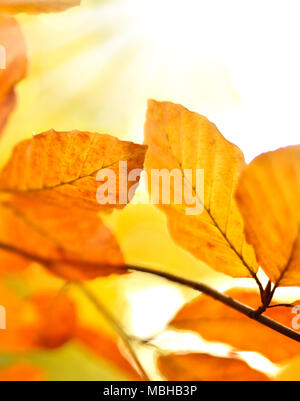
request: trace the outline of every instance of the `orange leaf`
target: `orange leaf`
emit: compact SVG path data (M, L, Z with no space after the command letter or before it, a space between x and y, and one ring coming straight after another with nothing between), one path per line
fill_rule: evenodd
M105 359L114 364L118 368L134 379L139 381L141 378L130 362L125 357L121 352L118 345L117 341L106 334L95 330L81 327L77 332L77 339L83 344L100 357Z
M167 102L150 101L148 106L147 119L145 127L145 142L149 147L146 158L145 167L149 178L153 173L153 169L172 171L176 169L181 173L181 177L187 178L186 186L193 195L198 206L198 214L188 215L188 208L186 202L174 202L174 195L179 192L182 185L171 184L171 204L163 204L160 197L159 204L168 217L168 224L170 232L176 243L186 249L199 259L209 264L214 269L235 277L250 277L254 275L258 268L253 249L246 242L243 230L243 222L233 196L240 172L245 166L244 158L240 149L225 139L214 125L204 117L188 110L181 106ZM160 194L165 188L161 180L157 186L149 186L151 197L155 191ZM200 187L195 183L198 170L204 170L204 185L200 182ZM192 177L186 177L188 169L193 173ZM204 188L204 196L200 195ZM149 185L153 179L148 179Z
M270 279L278 286L300 286L300 165L300 145L280 149L276 151L263 154L254 159L245 169L240 179L236 194L236 198L245 222L245 230L248 241L253 245L259 262Z
M0 248L14 253L45 265L51 271L69 280L91 279L100 276L104 276L114 273L122 273L126 272L121 251L114 236L95 213L86 210L75 208L67 209L38 200L15 197L0 201Z
M16 96L14 91L11 92L11 93L6 96L1 100L0 101L0 133L2 132L7 122L9 116L14 109L16 105Z
M17 22L12 18L8 16L0 15L0 65L0 134L6 123L8 117L14 108L15 107L16 99L14 91L14 87L26 74L27 65L26 52L26 47L23 35Z
M31 199L47 200L65 207L77 206L109 212L114 208L123 208L128 201L128 192L136 188L136 182L131 181L127 182L128 174L134 169L142 169L146 150L145 146L123 141L108 135L77 131L60 133L52 130L23 141L16 146L10 159L0 174L0 190L25 196ZM97 181L96 177L99 171L108 168L116 175L116 183L122 182L116 188L116 204L110 203L101 206L96 199L97 190L103 183ZM127 176L121 169L119 172L119 161L127 162ZM123 198L123 203L119 202L121 198Z
M0 249L0 277L3 273L4 275L9 274L13 274L24 270L29 266L30 262L25 258L13 252L8 251Z
M182 329L195 331L200 334L206 340L226 343L240 350L256 352L260 353L274 362L281 362L292 358L300 353L300 344L276 332L245 316L233 309L208 296L202 295L183 306L171 322L171 326ZM255 291L236 288L227 292L227 295L255 309L261 305L260 295ZM292 320L294 316L289 308L283 307L278 307L267 310L266 315L282 324L292 328Z
M31 364L27 363L17 363L0 370L0 381L38 381L43 380L43 375L40 368Z
M269 381L268 377L261 373L251 368L243 361L238 359L217 357L206 354L194 353L189 354L172 354L158 357L158 367L167 380L174 381Z
M49 349L60 347L75 336L77 321L76 312L74 304L66 295L60 294L54 291L45 291L36 293L25 299L21 299L15 294L0 283L0 304L6 309L6 330L0 330L0 350L7 352L17 352L32 351L40 349Z
M0 330L0 350L6 352L22 352L31 350L35 348L35 343L36 333L35 328L36 314L32 305L25 300L18 297L14 292L10 290L0 281L0 304L5 310L5 316L1 315L1 319L4 319L6 328L5 330Z
M76 6L80 4L81 0L0 0L0 12L17 13L24 12L31 13L36 14L34 13L54 12L63 11L71 7Z
M69 298L64 295L56 294L58 293L53 291L49 292L40 292L33 295L28 300L34 307L37 313L37 321L35 322L36 330L36 345L43 348L56 348L61 346L74 337L76 330L77 322L75 305L73 303Z

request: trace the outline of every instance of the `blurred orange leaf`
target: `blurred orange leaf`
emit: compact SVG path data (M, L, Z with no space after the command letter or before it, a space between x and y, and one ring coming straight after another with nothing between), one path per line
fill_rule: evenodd
M176 315L171 322L171 326L181 329L194 331L198 333L206 340L226 343L242 351L251 351L260 353L274 362L280 362L288 360L300 353L300 344L291 339L276 332L247 317L212 298L204 295L201 295L185 305ZM255 309L261 305L260 295L255 291L242 288L230 289L226 294L231 297ZM292 329L292 320L294 316L289 308L283 307L278 307L266 310L265 315Z
M33 305L37 315L37 318L35 323L36 329L36 345L43 348L56 348L61 346L74 337L76 332L77 322L76 309L74 303L64 294L57 294L57 292L51 291L44 291L33 294L27 301Z
M300 286L300 165L300 146L293 146L260 155L246 167L240 179L236 194L236 198L245 222L245 230L248 241L254 246L258 260L264 270L271 280L278 286Z
M136 370L124 355L121 352L117 340L106 334L89 328L80 327L77 331L76 338L84 345L100 357L105 359L112 363L119 369L124 372L135 380L140 380L142 379Z
M17 13L23 12L32 13L56 12L65 10L72 7L76 6L80 4L81 0L0 0L0 12Z
M20 298L11 290L0 281L0 303L5 309L5 320L6 330L0 330L0 350L6 352L22 352L34 349L35 347L35 324L36 314L33 305L25 300Z
M27 66L26 47L22 32L17 21L12 17L4 15L0 15L0 77L0 134L6 123L8 117L14 108L16 101L14 90L15 85L26 75Z
M39 367L33 365L28 363L21 362L9 366L0 370L0 381L38 381L43 380L43 373Z
M0 133L2 132L7 122L9 116L14 109L16 105L16 96L14 91L12 90L10 93L1 100L0 101Z
M0 284L1 295L0 302L5 308L6 312L6 329L0 331L0 350L7 352L19 352L30 351L40 349L47 349L56 348L61 346L74 337L77 325L76 309L72 301L64 294L60 294L55 291L44 291L35 293L31 297L23 299L19 297L5 286Z
M126 272L121 251L114 236L97 215L91 211L75 208L68 209L37 200L15 197L0 201L0 247L8 252L22 256L45 265L50 271L70 280L77 280L90 279L100 276L104 276L114 273L122 273ZM11 263L7 263L7 268L10 269Z
M172 381L267 381L269 380L267 376L249 367L244 361L233 358L224 358L198 353L193 353L189 354L173 354L161 356L158 359L158 365L159 369L166 379Z
M215 269L235 277L252 277L258 268L253 250L246 242L243 231L243 223L233 196L240 172L245 166L244 158L240 149L225 139L213 124L204 117L196 113L191 112L183 107L167 102L158 102L153 100L149 102L145 130L145 142L149 147L146 158L145 167L149 177L152 169L165 169L170 170L179 169L184 176L189 168L193 173L193 181L188 183L192 188L194 195L204 208L202 214L192 215L187 215L187 206L183 204L160 205L167 215L170 232L176 243L183 247ZM204 189L204 200L198 192L195 184L196 176L196 169L203 169L205 182ZM151 188L151 193L158 188ZM164 188L159 188L160 194Z

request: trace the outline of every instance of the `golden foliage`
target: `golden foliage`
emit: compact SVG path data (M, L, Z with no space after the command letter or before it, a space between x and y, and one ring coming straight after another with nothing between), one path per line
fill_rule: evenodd
M166 102L149 101L147 116L145 127L145 143L149 147L145 163L145 167L150 176L152 169L180 169L184 176L184 170L192 169L194 178L196 169L203 169L205 182L204 191L204 209L201 214L190 216L186 214L186 206L181 204L160 205L167 215L170 232L176 242L215 269L235 277L251 277L257 270L258 266L256 262L253 250L246 242L243 230L243 222L234 199L234 195L239 175L245 164L243 155L239 148L229 142L220 134L215 125L199 114L193 113L181 106ZM196 193L199 202L201 197ZM194 189L194 183L190 183Z

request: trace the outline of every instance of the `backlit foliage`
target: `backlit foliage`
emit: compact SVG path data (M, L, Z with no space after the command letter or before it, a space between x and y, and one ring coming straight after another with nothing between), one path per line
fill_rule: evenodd
M91 280L131 281L135 268L126 259L126 247L122 248L111 225L110 217L125 212L130 202L129 192L134 183L129 180L126 188L116 187L116 199L126 199L125 203L101 205L95 200L99 183L96 178L98 172L108 167L119 177L119 161L127 162L129 170L144 168L149 175L153 169L204 171L204 192L203 213L195 216L187 215L185 204L157 204L158 208L164 213L170 236L177 246L191 254L189 261L199 260L217 272L235 278L250 278L257 289L244 287L232 288L225 295L253 308L254 318L263 313L291 330L292 319L291 308L297 304L296 299L284 301L290 306L276 306L277 287L300 286L300 146L293 146L260 155L247 166L241 149L227 140L207 118L176 104L151 100L148 104L143 145L118 139L108 134L76 130L57 132L53 128L18 143L0 173L0 303L6 307L7 330L0 330L0 351L4 354L19 355L0 366L0 380L47 380L47 371L36 361L27 361L25 355L31 352L55 353L75 344L98 361L104 361L128 380L151 380L155 375L170 380L274 380L275 375L253 366L243 355L243 351L254 352L277 364L287 363L300 352L299 343L207 295L198 294L183 305L165 326L166 331L176 330L183 336L189 332L211 344L216 342L226 344L226 354L191 349L185 352L158 345L161 335L145 339L137 338L122 327L122 311L114 307L120 288L100 287L109 294L105 304L88 286ZM79 5L80 1L0 0L0 42L7 49L5 70L0 70L0 133L5 135L5 127L17 104L16 86L27 74L28 57L25 40L18 22L12 14L56 12ZM155 358L155 367L148 366L137 353L139 346L152 351ZM100 320L107 320L109 324L85 318L86 308L95 309ZM260 266L268 278L266 284L262 283L259 273ZM194 183L189 182L194 195L199 198ZM185 265L177 282L185 278ZM149 265L149 272L155 276L155 268ZM149 274L143 274L143 282L150 278Z

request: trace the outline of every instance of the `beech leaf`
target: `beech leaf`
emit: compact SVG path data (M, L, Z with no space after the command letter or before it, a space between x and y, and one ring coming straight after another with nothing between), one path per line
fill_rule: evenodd
M50 271L70 280L77 280L90 279L100 276L104 276L114 273L122 273L126 272L121 251L114 236L95 213L84 209L74 208L68 209L32 198L28 199L13 196L0 202L0 246L3 250L40 263L46 266Z
M236 198L245 222L245 231L248 241L253 245L259 262L266 273L276 286L300 286L300 164L300 145L283 148L263 154L254 159L244 170L237 187Z
M260 353L275 363L286 361L300 353L300 344L289 338L255 321L233 309L208 296L202 295L197 297L185 305L176 315L171 322L171 326L180 329L195 331L207 340L226 343L242 351L250 351ZM259 293L255 291L243 288L235 288L226 292L227 295L255 309L262 304ZM277 307L266 310L265 315L282 324L292 329L292 322L294 316L289 308L285 307Z
M129 200L128 193L132 186L136 186L136 182L130 181L125 185L118 185L121 179L127 181L127 176L120 178L119 161L127 162L127 175L134 169L142 169L146 150L145 146L125 141L121 141L114 137L108 135L86 132L75 131L69 132L57 132L52 130L38 135L32 138L21 142L14 148L12 156L0 174L0 191L16 194L32 199L46 200L64 207L78 206L101 211L108 212L115 208L123 208ZM107 167L116 174L116 204L109 203L102 205L98 203L96 196L98 188L103 184L96 180L97 173ZM126 199L123 203L119 202L119 198Z
M145 126L145 144L149 146L144 167L150 177L152 169L180 169L184 177L186 168L192 170L194 180L197 169L204 169L204 200L195 190L194 181L189 184L193 186L194 193L205 209L199 215L186 215L187 209L185 203L179 204L159 205L167 215L169 230L176 243L190 252L197 258L205 262L215 269L222 272L235 277L250 277L254 275L258 268L253 249L247 243L243 232L244 228L242 219L234 199L234 194L240 172L246 166L241 150L223 137L214 124L201 115L191 112L182 106L167 102L159 102L151 100L148 106L147 118ZM159 187L160 192L164 189Z

